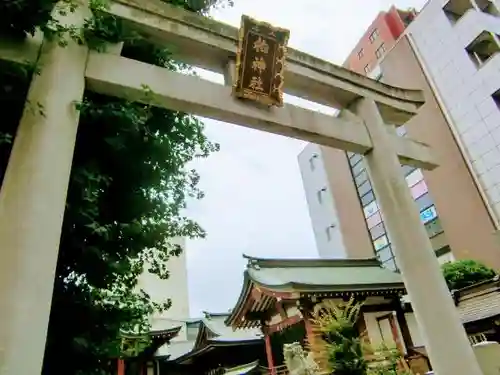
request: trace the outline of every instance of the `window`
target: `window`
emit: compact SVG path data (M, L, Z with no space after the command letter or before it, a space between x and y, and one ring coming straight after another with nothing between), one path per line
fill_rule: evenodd
M318 154L313 154L309 160L310 167L311 171L314 171L315 169L315 162L317 161L314 161L318 158Z
M492 94L492 98L497 106L498 109L500 109L500 90L497 90L496 92Z
M382 222L382 218L381 217L380 212L381 211L377 212L366 220L368 228L370 229Z
M476 3L478 7L482 12L495 16L499 16L499 12L497 7L495 5L493 0L476 0Z
M379 237L380 237L386 233L386 231L383 223L381 223L370 229L370 234L373 241Z
M370 68L368 63L364 68L364 71L367 75L370 71Z
M373 201L368 205L363 208L365 218L367 218L371 216L377 212L378 210L378 205L376 201Z
M416 168L412 166L406 165L402 165L402 168L404 176L406 176L413 172L413 171L417 169Z
M375 199L375 197L373 191L374 190L370 191L366 194L361 197L361 203L363 207L369 205L371 202L372 204Z
M367 193L372 189L371 186L370 182L368 180L366 181L358 187L358 192L360 197L366 194Z
M443 229L439 218L437 218L425 224L425 228L429 237L430 238L431 238L443 232L444 231Z
M324 188L320 189L317 193L318 202L321 204L323 203L323 196L327 189L326 188L325 186Z
M407 183L410 188L417 184L418 183L423 180L423 175L421 170L419 169L417 169L415 170L406 176L406 179Z
M487 62L493 56L500 51L500 46L497 41L498 36L494 34L487 31L483 31L479 36L466 47L466 50L472 62L479 68Z
M353 166L358 163L362 159L362 155L360 154L353 154L349 156L349 161L351 166Z
M471 0L448 0L448 2L444 5L443 10L445 14L449 20L452 24L456 23L469 9L474 9Z
M432 206L427 209L421 212L420 215L421 221L425 224L431 221L437 217L437 212L435 208L435 206Z
M383 263L382 265L383 267L395 272L398 270L395 262L394 258L391 258L390 260Z
M364 50L362 47L358 52L358 59L362 59L364 55Z
M388 239L386 235L383 235L375 240L373 243L375 250L377 251L387 246L389 242L388 243Z
M430 194L426 193L417 199L416 202L419 209L421 211L429 207L433 204L432 197L431 199Z
M429 191L426 184L424 180L422 180L411 188L411 193L414 199L417 199Z
M435 250L435 255L439 258L443 257L444 255L448 255L448 257L446 258L451 259L448 261L454 261L450 246L449 245L445 245L447 246L444 246L439 249Z
M382 43L377 49L375 52L376 58L379 59L382 57L386 50L385 47L384 43Z
M382 263L389 261L389 260L393 259L393 254L390 246L387 246L383 248L376 252L379 260Z
M369 34L369 39L372 44L378 37L379 35L379 33L378 29L374 29L370 35Z
M361 173L361 172L365 170L364 163L361 161L360 161L352 167L352 172L355 177Z
M327 241L331 241L333 233L333 229L335 228L335 225L331 224L333 225L328 226L326 229L326 233Z
M355 183L357 187L358 187L364 183L364 182L368 180L368 176L366 170L363 170L362 172L355 177Z

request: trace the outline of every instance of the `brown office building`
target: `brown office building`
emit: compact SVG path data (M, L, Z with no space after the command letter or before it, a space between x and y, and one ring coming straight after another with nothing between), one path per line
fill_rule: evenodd
M417 13L414 9L404 10L398 9L393 5L389 10L380 12L377 16L346 60L344 66L360 74L368 74L376 65L379 58L392 48L409 24L415 17Z
M408 37L403 35L378 63L378 79L391 85L421 89L425 92L426 102L417 115L402 128L387 127L401 136L407 136L428 144L433 148L440 166L432 171L425 171L402 165L401 171L405 176L437 256L441 262L457 259L475 259L500 269L500 244L496 236L496 228L472 174L439 103L432 90ZM299 162L319 253L323 257L369 257L375 254L386 267L392 269L397 268L391 243L391 235L385 230L383 214L379 208L362 160L362 156L311 144L299 155Z

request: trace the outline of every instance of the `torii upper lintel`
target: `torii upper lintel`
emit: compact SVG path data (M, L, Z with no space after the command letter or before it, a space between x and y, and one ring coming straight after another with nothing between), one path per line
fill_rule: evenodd
M180 60L198 67L224 74L228 60L236 58L238 39L238 29L218 21L197 15L159 0L112 0L107 12L122 19L156 43L171 46L174 56ZM410 119L424 102L423 93L419 90L398 88L378 82L349 70L294 49L288 48L284 91L289 94L322 104L340 109L349 107L355 100L364 97L371 97L379 104L382 115L386 123L401 125Z

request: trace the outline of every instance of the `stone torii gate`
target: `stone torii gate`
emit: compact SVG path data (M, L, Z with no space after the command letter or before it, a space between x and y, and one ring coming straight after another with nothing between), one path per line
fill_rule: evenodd
M404 124L424 102L422 92L388 86L298 51L288 50L284 92L343 110L339 118L287 104L280 108L267 108L233 98L231 92L238 35L236 28L170 6L158 0L113 0L107 12L122 19L156 43L176 46L176 58L192 65L225 74L226 86L121 57L119 46L109 53L96 53L72 42L64 48L52 42L32 38L21 44L0 39L0 59L21 62L38 60L44 68L32 80L27 102L43 104L44 114L32 110L26 105L15 140L0 195L0 375L37 375L41 370L61 228L78 124L78 113L73 104L82 100L84 88L104 94L140 101L144 100L144 85L154 93L149 98L156 105L362 154L392 238L397 261L422 331L433 366L439 375L479 375L480 371L442 276L430 243L400 168L400 162L427 169L437 166L427 145L395 135L386 124ZM76 13L68 15L65 22L80 26L86 14L82 6Z

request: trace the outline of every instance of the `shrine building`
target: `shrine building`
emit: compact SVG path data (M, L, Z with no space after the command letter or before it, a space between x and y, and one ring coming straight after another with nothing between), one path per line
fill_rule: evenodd
M377 259L265 259L243 256L249 260L244 275L244 283L238 300L233 310L226 320L226 324L236 330L261 328L264 337L268 372L273 375L282 371L284 365L283 344L298 342L305 343L313 339L312 327L310 319L316 305L328 299L342 304L351 298L363 303L358 321L359 333L364 335L374 348L384 344L398 348L411 367L422 373L430 370L430 364L410 305L402 298L406 292L401 276L397 273L381 267Z

